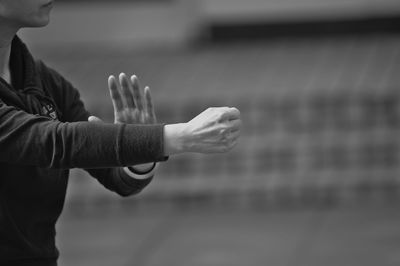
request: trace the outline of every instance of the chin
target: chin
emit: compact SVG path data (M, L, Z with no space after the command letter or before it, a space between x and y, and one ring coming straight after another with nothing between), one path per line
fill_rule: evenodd
M25 21L24 26L27 27L43 27L49 24L50 20L49 16L46 16L37 18L27 21Z
M42 20L36 23L35 26L36 27L43 27L48 25L50 21L49 19L45 20Z

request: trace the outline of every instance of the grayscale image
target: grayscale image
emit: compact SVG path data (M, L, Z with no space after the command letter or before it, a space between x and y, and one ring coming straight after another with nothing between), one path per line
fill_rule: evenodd
M0 266L344 266L400 266L400 2L396 0L126 0L0 0Z

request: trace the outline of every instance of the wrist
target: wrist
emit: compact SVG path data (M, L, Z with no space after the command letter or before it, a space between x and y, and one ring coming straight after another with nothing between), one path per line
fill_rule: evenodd
M185 123L179 123L175 124L168 124L164 126L164 155L167 156L184 152L185 141L185 137L184 130Z

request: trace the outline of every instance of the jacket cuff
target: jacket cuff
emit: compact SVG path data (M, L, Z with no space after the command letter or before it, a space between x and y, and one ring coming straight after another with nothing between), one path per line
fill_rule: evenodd
M156 164L158 163L153 163L153 164L149 170L145 171L139 171L139 170L129 166L130 167L125 167L123 168L125 173L130 177L132 178L141 180L149 178L153 176L154 176L156 170L158 165Z
M144 163L163 161L167 160L169 157L164 156L164 124L146 125L134 125L124 124L121 129L121 134L119 138L118 145L120 152L120 157L119 159L122 165L126 166ZM140 157L133 157L132 154L140 154Z
M120 168L120 176L124 189L126 195L131 195L136 194L143 190L146 186L150 184L153 179L154 175L154 171L153 171L147 175L146 174L146 178L142 178L138 175L133 174L133 173L126 169L127 167Z

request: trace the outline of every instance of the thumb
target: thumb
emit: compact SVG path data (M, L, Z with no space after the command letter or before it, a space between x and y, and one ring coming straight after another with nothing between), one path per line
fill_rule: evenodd
M88 119L89 122L98 123L103 123L103 121L99 118L95 116L90 116Z

